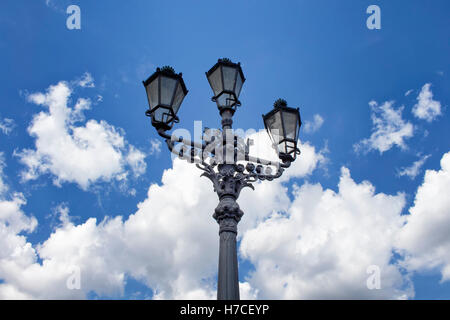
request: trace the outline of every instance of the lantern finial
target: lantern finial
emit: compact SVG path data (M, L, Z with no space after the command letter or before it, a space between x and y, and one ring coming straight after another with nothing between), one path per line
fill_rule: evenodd
M287 101L284 99L280 98L275 101L273 106L276 108L285 107L287 107Z
M232 63L231 59L227 58L221 58L217 61L227 63Z
M175 72L174 68L168 65L165 65L167 66L162 66L164 67L160 68L160 71L164 72L168 74L175 74ZM159 69L158 67L157 70Z

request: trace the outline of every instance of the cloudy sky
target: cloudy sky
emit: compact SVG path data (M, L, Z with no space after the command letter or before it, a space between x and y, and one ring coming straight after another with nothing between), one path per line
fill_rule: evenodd
M244 189L238 201L245 214L239 225L238 249L242 298L255 299L425 299L450 299L450 137L449 120L450 82L449 1L438 1L243 1L173 1L75 1L61 0L1 1L0 22L0 298L137 299L215 299L218 253L218 226L211 216L218 201L211 184L196 167L172 157L144 115L147 105L143 82L158 66L170 65L183 74L189 92L180 110L178 127L194 131L194 121L202 120L202 127L216 128L221 124L216 107L210 100L212 93L204 74L221 56L240 62L247 80L241 94L242 107L235 113L234 128L257 131L251 135L264 151L269 144L261 117L278 97L285 98L290 106L299 107L303 121L300 136L301 156L280 180L255 184L255 191ZM80 6L81 29L68 30L66 9L71 3ZM366 9L374 3L381 9L381 29L368 29ZM379 288L368 285L368 279L379 271Z

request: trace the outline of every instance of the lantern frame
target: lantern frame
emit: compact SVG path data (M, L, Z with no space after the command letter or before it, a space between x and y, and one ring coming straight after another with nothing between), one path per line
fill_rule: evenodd
M288 107L286 101L282 99L278 99L274 105L274 109L267 113L262 115L265 128L271 140L272 140L273 146L277 152L280 159L284 162L292 162L296 159L296 155L300 154L300 151L297 146L300 128L302 124L300 115L299 108ZM284 114L286 113L297 116L296 126L294 139L287 136L288 134L286 131L285 119ZM278 135L279 139L275 139L271 129L267 125L268 121L274 117L276 113L280 113L280 122L281 126L278 130L282 133ZM279 146L284 143L284 152L281 151ZM293 149L288 152L288 148Z
M221 58L223 59L218 59L218 61L209 71L205 72L206 76L211 87L213 91L214 95L211 99L212 101L216 102L217 106L221 113L224 110L230 110L234 114L237 107L241 105L241 103L238 98L242 90L243 85L246 79L244 75L241 67L240 62L234 63L230 60L226 58ZM234 76L232 90L225 89L224 67L227 67L235 69L235 74ZM215 88L211 79L211 77L220 67L220 78L220 88ZM227 94L232 97L226 99L227 103L230 102L230 104L222 105L219 102L222 95ZM239 88L237 88L238 78L240 76L241 83Z
M150 117L153 125L156 129L166 131L172 128L174 123L178 123L179 119L177 115L182 103L188 92L186 86L182 77L182 73L176 74L172 68L167 66L162 68L158 67L154 73L146 80L142 82L146 90L149 105L149 109L145 112L146 116ZM164 77L176 80L170 100L169 104L162 103L161 98L162 94L161 89L161 79ZM153 81L157 81L157 99L156 105L152 108L150 104L150 98L149 89L147 89ZM174 109L174 105L179 85L182 91L182 97L175 111ZM165 109L161 116L162 120L155 119L155 115L158 109Z

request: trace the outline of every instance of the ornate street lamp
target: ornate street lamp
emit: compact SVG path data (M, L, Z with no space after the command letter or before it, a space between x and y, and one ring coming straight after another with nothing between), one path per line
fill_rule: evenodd
M208 137L204 136L202 142L192 141L165 133L179 120L176 115L187 92L181 73L177 75L170 66L159 69L144 82L148 100L149 108L146 112L159 135L164 138L170 151L179 157L193 163L203 171L202 175L210 179L219 198L219 203L212 216L218 221L220 241L217 295L218 300L239 300L238 264L236 247L237 225L243 214L236 201L243 187L254 188L252 183L264 180L272 180L281 176L285 168L288 168L300 152L297 146L298 135L301 124L299 110L288 107L285 100L279 99L275 102L273 110L263 116L264 124L281 161L270 161L252 156L249 151L251 143L235 135L231 130L236 107L242 103L238 100L245 78L239 63L234 63L227 59L220 59L206 74L214 94L212 99L218 106L222 120L222 129L219 134ZM272 175L272 168L276 168L276 172Z

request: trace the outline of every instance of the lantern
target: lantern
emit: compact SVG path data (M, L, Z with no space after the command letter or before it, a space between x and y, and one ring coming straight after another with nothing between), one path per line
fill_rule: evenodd
M294 161L296 157L300 152L297 147L298 135L301 124L301 120L299 110L298 108L292 108L288 107L286 101L282 99L278 99L274 104L274 109L265 115L263 115L263 119L265 127L279 155L279 157L283 162Z
M178 118L176 115L184 98L188 92L182 78L182 73L176 74L173 68L167 66L162 68L157 68L156 72L151 75L147 80L143 82L147 95L149 108L146 112L146 115L151 117L153 126L158 129L168 130L172 128L174 122L178 122Z
M240 101L238 100L245 78L239 62L234 64L231 60L224 58L219 60L206 74L208 80L214 94L212 100L216 102L219 110L230 109L234 112L236 106L240 106Z

